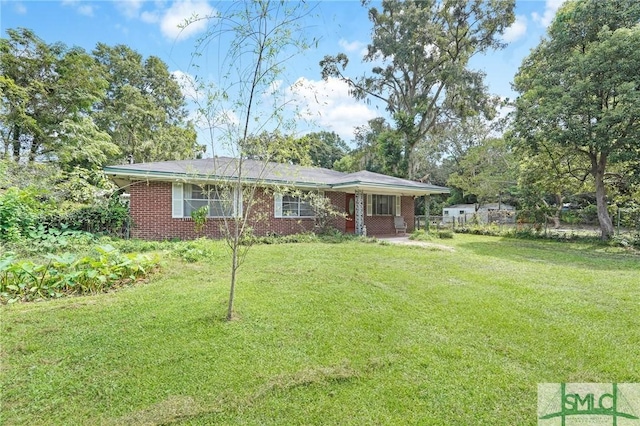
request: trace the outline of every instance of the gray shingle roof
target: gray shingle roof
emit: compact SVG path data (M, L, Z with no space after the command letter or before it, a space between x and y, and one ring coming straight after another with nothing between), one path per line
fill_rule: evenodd
M242 177L248 181L260 181L266 184L291 184L301 186L314 186L341 189L347 189L357 187L380 187L414 192L437 193L449 193L448 188L423 183L376 173L368 171L361 171L349 174L323 168L249 160L243 160L242 165ZM207 159L183 160L131 164L105 167L105 172L112 177L121 177L155 179L172 179L181 178L187 180L209 180L214 181L236 177L239 163L237 159L228 157L216 157Z

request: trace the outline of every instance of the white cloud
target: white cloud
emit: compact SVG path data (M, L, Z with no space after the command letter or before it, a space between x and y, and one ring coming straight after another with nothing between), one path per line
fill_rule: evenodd
M63 0L61 5L65 6L70 7L75 9L77 13L87 16L94 16L94 6L84 3L82 3L78 0Z
M348 42L348 41L344 39L340 39L338 43L340 47L341 47L348 52L358 51L359 50L366 46L365 43L358 41Z
M156 23L160 21L160 17L158 12L156 11L151 12L147 11L143 11L140 15L140 18L143 22L151 24Z
M546 27L549 25L555 16L556 12L565 1L566 0L546 0L544 12L541 14L534 12L532 13L532 17L534 21Z
M270 83L268 88L263 92L262 96L265 97L270 97L276 95L280 90L282 86L283 81L281 80L275 80Z
M94 10L92 6L88 5L85 4L78 7L77 10L79 14L87 16L94 16Z
M188 101L198 101L200 98L200 93L198 89L198 84L195 78L191 75L182 71L177 70L171 73L177 82L180 87L183 94Z
M21 14L22 15L27 13L27 9L25 5L20 2L16 2L15 4L14 2L14 10L17 14Z
M364 103L356 100L350 95L348 85L337 78L330 78L326 81L322 80L318 81L311 80L301 77L289 89L289 94L295 104L300 110L303 118L310 119L323 128L334 131L347 141L352 140L354 127L363 125L379 115Z
M114 3L116 8L127 18L129 19L138 17L140 9L142 8L143 2L142 0L119 0Z
M358 52L360 56L364 56L368 53L367 44L362 42L355 40L357 41L349 42L344 39L340 39L338 43L341 48L348 52Z
M526 16L521 15L517 15L515 20L513 24L505 30L502 39L506 42L510 43L515 41L519 39L526 34L527 26L527 20Z
M166 10L160 21L161 32L169 39L182 40L190 37L205 30L207 26L207 20L203 18L217 15L215 9L210 6L207 1L201 0L186 0L173 3L170 8ZM186 19L198 18L194 22L184 28L179 28L184 25Z

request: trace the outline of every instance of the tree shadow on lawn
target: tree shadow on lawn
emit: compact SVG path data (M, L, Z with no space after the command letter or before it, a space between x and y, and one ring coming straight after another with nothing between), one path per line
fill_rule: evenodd
M490 241L477 241L461 243L458 247L470 250L478 255L519 262L548 264L593 270L616 271L624 270L637 271L640 275L640 255L629 253L613 253L604 251L609 247L605 245L548 241L535 241L501 238Z

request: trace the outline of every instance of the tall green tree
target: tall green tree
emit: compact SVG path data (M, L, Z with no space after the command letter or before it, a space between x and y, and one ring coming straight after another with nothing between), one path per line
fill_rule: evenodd
M95 127L89 117L94 103L103 98L107 83L102 69L86 52L78 48L68 48L61 43L47 44L31 30L21 28L7 30L8 38L0 39L0 132L2 139L2 156L12 160L33 162L37 159L47 159L63 163L86 166L104 162L106 153L115 154L119 150L111 142L109 136ZM79 139L83 139L83 148L94 153L91 157L81 158L76 146Z
M402 154L407 165L407 177L413 178L416 168L414 149L428 133L447 124L454 118L483 114L489 117L493 116L497 99L489 95L483 81L484 73L469 68L469 61L473 55L504 47L499 37L514 20L514 0L408 0L383 0L381 10L375 7L369 9L369 17L373 24L372 40L364 61L374 63L371 74L353 79L344 74L348 61L347 55L326 56L320 63L323 78L337 77L350 85L352 95L359 99L374 98L384 103L403 139Z
M125 45L109 46L100 42L93 52L96 62L105 68L109 85L104 100L96 104L94 118L99 127L106 130L121 150L121 156L113 158L114 161L132 159L136 162L194 158L204 150L196 141L196 134L193 124L187 119L186 102L178 83L171 75L166 64L154 55L145 59L138 53Z
M510 193L511 188L515 186L518 164L508 143L503 138L489 138L482 144L468 149L466 153L459 162L457 171L450 175L448 184L462 190L464 194L474 194L479 202L483 203L500 200L502 194Z
M516 135L521 137L535 149L543 141L548 141L571 150L588 161L595 188L598 216L602 236L605 240L614 234L614 228L607 207L607 177L611 164L636 163L640 160L638 145L640 138L640 27L640 3L634 0L619 0L604 2L597 0L573 0L564 4L558 11L549 29L548 38L543 40L524 61L516 76L514 87L521 94L516 101L515 127Z
M249 135L244 143L244 154L250 159L302 165L311 165L312 162L309 151L309 141L304 138L295 138L289 135L284 135L279 131L270 132L264 131L257 135Z
M520 144L516 150L516 156L520 158L518 172L518 194L523 207L533 212L540 212L546 220L551 220L556 228L560 226L560 217L564 202L570 196L590 190L587 180L590 172L589 164L584 156L577 154L574 150L541 140L535 149L526 144ZM534 214L538 218L541 214Z
M353 172L364 170L380 173L385 173L403 177L406 173L406 168L402 158L402 144L395 130L381 117L370 120L366 125L356 127L354 135L356 147L333 164L335 169L344 172Z
M349 147L341 137L335 132L322 131L320 132L312 132L300 138L302 145L308 147L308 152L312 165L325 168L332 169L335 162L339 160L347 154Z

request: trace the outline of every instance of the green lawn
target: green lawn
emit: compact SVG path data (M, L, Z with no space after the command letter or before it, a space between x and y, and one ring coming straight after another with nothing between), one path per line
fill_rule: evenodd
M173 424L198 425L222 424L451 425L536 425L537 383L545 382L640 382L640 257L597 246L456 235L454 239L436 242L453 246L454 252L432 248L358 243L264 245L253 247L240 271L236 308L239 319L228 324L222 320L226 312L228 262L221 245L212 261L189 264L167 258L163 273L148 283L103 295L1 307L1 424L130 425Z

